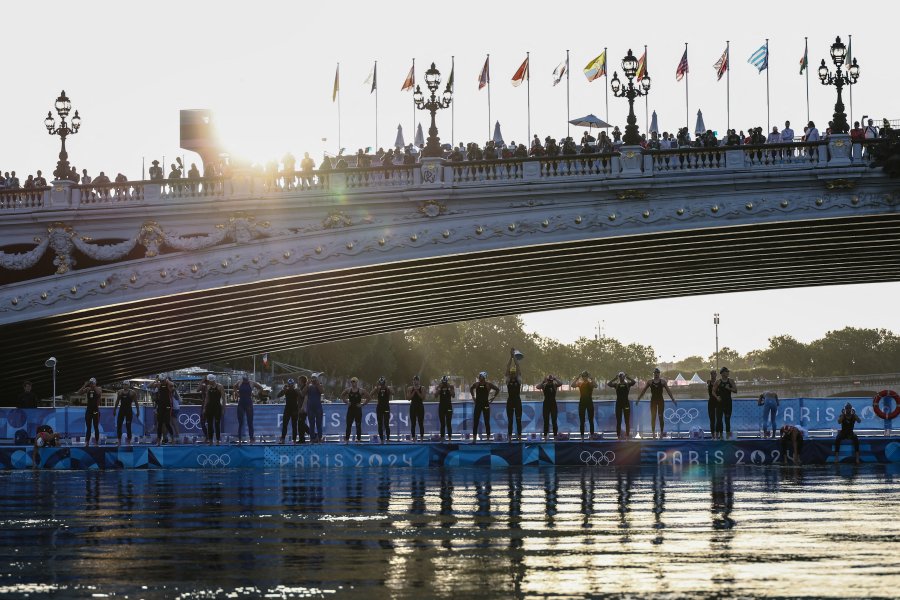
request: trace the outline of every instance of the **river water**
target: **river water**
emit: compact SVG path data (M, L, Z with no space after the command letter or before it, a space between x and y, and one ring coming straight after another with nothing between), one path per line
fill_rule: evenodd
M900 534L897 475L886 466L838 467L601 468L440 469L434 468L283 470L173 470L0 472L0 538L3 544L0 593L3 597L168 598L334 597L397 598L587 598L608 597L705 598L764 597L897 598L900 594Z

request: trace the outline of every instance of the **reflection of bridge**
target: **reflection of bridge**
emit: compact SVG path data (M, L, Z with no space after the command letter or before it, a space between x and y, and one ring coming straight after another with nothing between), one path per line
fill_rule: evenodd
M298 190L241 171L227 179L162 185L145 181L86 188L57 182L46 192L0 192L0 322L6 343L0 351L9 383L25 377L46 380L42 361L52 353L59 358L63 388L92 375L107 380L186 364L392 330L509 313L694 294L900 279L899 249L886 242L899 231L897 184L864 164L846 136L833 136L831 143L646 152L629 146L614 154L467 163L424 159L421 164L318 172Z

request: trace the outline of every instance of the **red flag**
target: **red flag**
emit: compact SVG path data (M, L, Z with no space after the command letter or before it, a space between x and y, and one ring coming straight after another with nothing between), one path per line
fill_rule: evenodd
M478 90L481 90L490 83L489 66L489 55L485 62L482 70L479 76L478 84L479 84Z
M685 75L689 72L688 62L688 58L687 49L685 51L681 60L677 67L676 72L676 80L681 81Z
M721 79L724 74L725 74L729 67L728 63L729 59L728 54L728 49L726 48L720 58L713 66L717 73L717 81Z
M646 66L646 50L643 55L639 58L635 77L635 81L639 81L643 78L647 71Z
M401 91L405 91L413 89L415 85L414 64L413 64L401 88Z
M268 367L269 361L268 357L268 353L265 353L262 358L263 365L267 367Z
M516 87L520 85L524 81L529 78L529 59L528 56L514 74L512 78L512 85Z

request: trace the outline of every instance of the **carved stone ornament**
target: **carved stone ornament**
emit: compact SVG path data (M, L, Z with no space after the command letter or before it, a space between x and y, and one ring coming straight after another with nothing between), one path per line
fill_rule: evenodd
M331 211L323 221L322 224L325 229L332 229L352 226L352 219L342 211Z
M447 207L443 203L433 200L428 200L421 203L418 210L424 217L433 218L439 216L447 212Z
M646 199L647 195L645 191L641 190L631 189L624 190L620 190L616 193L618 200L631 200L635 199L640 200Z
M827 180L825 183L826 188L829 190L842 189L852 189L856 186L856 182L845 178L838 178L840 179Z
M147 221L142 226L138 235L138 240L145 249L145 257L150 258L158 256L160 247L164 241L164 233L156 221Z
M62 274L67 272L75 266L75 260L72 256L72 251L74 247L72 239L75 235L72 228L60 222L54 222L48 228L49 245L56 254L53 263L56 268L56 274Z

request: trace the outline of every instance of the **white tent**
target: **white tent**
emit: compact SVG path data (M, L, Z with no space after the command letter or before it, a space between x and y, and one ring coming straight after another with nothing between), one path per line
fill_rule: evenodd
M691 384L702 384L706 382L695 372L690 381Z
M679 371L674 381L674 385L678 386L685 385L689 385L689 383Z

